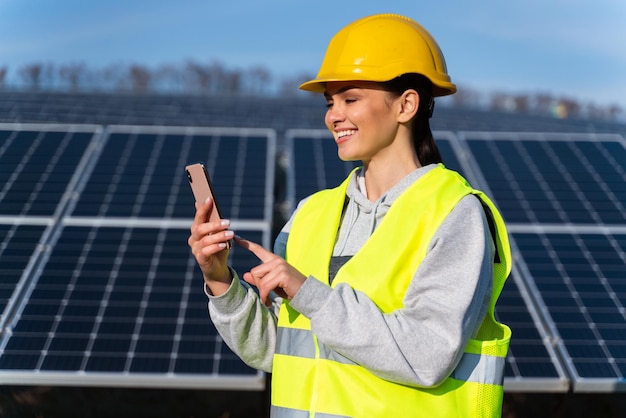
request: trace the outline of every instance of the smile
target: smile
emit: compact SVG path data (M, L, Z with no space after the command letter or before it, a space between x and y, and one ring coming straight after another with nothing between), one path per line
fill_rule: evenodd
M337 132L336 131L336 135L338 139L346 136L355 134L356 132L356 130L345 130Z

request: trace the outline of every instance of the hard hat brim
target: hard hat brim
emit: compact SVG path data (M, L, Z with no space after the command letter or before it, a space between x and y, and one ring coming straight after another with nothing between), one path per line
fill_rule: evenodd
M380 82L391 81L389 80L372 80L361 78L331 77L327 78L318 78L302 83L299 87L299 89L315 93L324 93L326 90L326 83L337 81L369 81ZM439 97L454 94L457 90L456 86L453 82L444 83L440 82L433 85L433 97Z

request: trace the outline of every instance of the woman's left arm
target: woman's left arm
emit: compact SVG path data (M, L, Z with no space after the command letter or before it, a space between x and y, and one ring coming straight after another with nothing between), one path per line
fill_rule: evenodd
M453 371L461 357L465 346L481 324L489 305L493 276L493 244L483 209L478 198L467 195L450 213L431 241L428 252L413 278L405 295L403 308L387 314L383 313L369 297L343 283L333 289L317 280L306 280L291 302L292 307L310 318L312 330L321 342L334 351L384 379L413 386L427 387L439 385Z

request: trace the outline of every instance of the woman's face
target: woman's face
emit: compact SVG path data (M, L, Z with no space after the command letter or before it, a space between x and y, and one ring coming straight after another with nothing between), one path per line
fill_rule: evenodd
M325 95L328 105L325 121L327 127L333 135L338 147L338 155L343 161L354 160L360 160L367 163L380 154L389 151L397 133L399 124L397 118L398 100L394 98L377 83L360 81L327 82Z

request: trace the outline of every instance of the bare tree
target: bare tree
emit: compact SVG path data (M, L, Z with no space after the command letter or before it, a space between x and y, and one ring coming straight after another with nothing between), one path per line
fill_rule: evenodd
M133 92L138 93L145 93L149 91L152 76L150 70L146 67L136 64L130 67L129 71L131 87Z
M75 92L80 90L83 81L86 77L87 72L85 64L79 63L69 64L62 66L59 70L59 75L62 82L63 83L68 86L70 91Z
M168 92L183 92L187 84L185 73L180 67L174 64L166 64L157 68L153 75L153 79L152 88L162 89Z
M5 65L4 67L0 67L0 88L4 87L4 85L7 73L8 73L8 69Z
M305 73L301 73L295 75L291 77L286 77L282 78L278 86L278 90L277 91L280 96L287 97L292 97L302 95L306 95L310 93L301 90L300 91L298 87L304 82L315 78L315 74Z
M489 106L490 110L495 111L503 111L510 110L511 107L509 97L507 94L500 92L491 93Z
M22 79L27 87L34 90L38 90L41 86L41 78L43 70L43 65L38 63L34 64L27 65L23 67L19 70L19 74Z
M215 74L214 68L197 63L193 61L189 61L186 66L186 73L189 75L186 77L188 89L192 92L197 92L207 93L211 91L214 80L219 74Z
M96 72L94 75L96 81L100 86L106 90L130 90L129 82L127 78L127 71L124 66L117 64L112 64L105 68Z
M215 60L207 67L212 79L211 81L210 90L211 93L222 93L227 90L225 86L227 82L228 75L228 71L221 62Z
M608 116L610 120L615 121L619 119L621 115L624 111L619 105L615 104L610 104L608 110Z
M530 101L528 95L522 94L513 97L514 109L517 112L527 113L528 112L530 107L529 103Z
M222 92L236 94L242 92L243 80L243 75L241 71L237 70L232 70L224 74L224 78L221 84Z
M260 66L255 66L248 70L245 74L246 82L245 90L250 93L254 95L260 95L267 92L271 79L272 79L270 71L266 67Z
M58 88L57 82L58 82L57 72L55 64L51 63L45 63L43 67L41 75L41 87L45 89L47 88L50 89L54 88Z
M451 96L452 105L455 107L469 107L477 105L480 101L480 97L479 92L467 86L458 86L457 91L454 95Z

